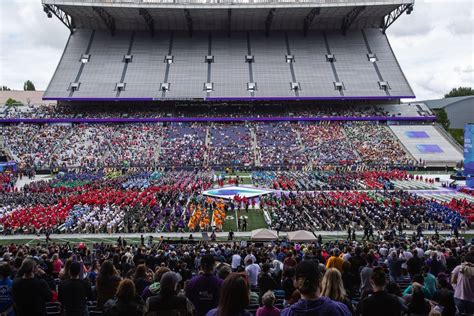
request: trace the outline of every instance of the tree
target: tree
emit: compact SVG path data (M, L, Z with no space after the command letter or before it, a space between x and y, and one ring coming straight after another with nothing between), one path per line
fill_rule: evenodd
M1 86L0 89L0 91L11 91L11 89L6 86Z
M22 105L22 103L14 99L13 100L10 96L10 99L9 97L5 103L8 107L9 106Z
M450 122L448 118L447 114L444 109L435 109L434 112L437 117L437 122L446 130L448 130L450 125Z
M24 84L24 91L35 91L35 87L33 83L29 80L27 80Z
M453 88L449 93L445 95L445 98L454 97L469 96L474 95L474 89L471 87L461 87L457 88Z

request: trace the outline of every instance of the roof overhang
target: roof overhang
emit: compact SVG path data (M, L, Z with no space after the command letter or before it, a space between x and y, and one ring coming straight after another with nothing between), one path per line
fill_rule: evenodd
M256 0L247 1L237 0L231 1L213 0L200 2L196 1L176 0L167 1L149 0L114 0L113 2L105 0L42 0L43 4L57 7L71 17L76 28L95 29L103 29L107 27L102 18L97 14L98 9L107 13L114 22L117 30L148 30L150 26L140 13L145 9L149 15L148 23L152 18L155 30L186 30L191 17L194 30L225 30L229 28L236 31L249 30L265 30L269 10L273 10L271 28L278 30L303 30L304 27L310 29L341 29L343 19L357 8L364 8L351 23L350 28L358 28L381 27L385 17L401 6L414 3L414 0L380 0L376 1L348 0L341 2L335 2L331 0L296 1ZM318 13L312 19L310 25L305 25L305 19L313 14L316 8Z

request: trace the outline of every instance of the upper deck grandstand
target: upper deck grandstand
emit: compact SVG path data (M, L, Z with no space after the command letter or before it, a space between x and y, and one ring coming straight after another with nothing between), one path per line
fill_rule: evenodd
M412 10L413 1L346 1L340 4L329 1L285 2L273 1L249 2L149 1L46 1L42 2L47 15L55 14L70 28L71 34L60 62L44 96L44 100L101 101L207 100L211 101L234 100L371 100L397 100L414 96L385 35L385 30L399 15Z

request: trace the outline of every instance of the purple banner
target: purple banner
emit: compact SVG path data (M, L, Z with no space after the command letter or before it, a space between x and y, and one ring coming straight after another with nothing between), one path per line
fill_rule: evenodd
M423 117L419 116L413 117L400 117L382 116L360 117L347 117L341 116L343 117L169 117L147 118L46 118L10 118L0 119L0 123L29 123L33 124L54 123L128 123L151 122L234 122L257 121L435 121L437 116L427 116Z

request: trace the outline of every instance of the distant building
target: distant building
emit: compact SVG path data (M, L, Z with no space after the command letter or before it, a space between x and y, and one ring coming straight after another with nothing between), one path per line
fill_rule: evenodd
M450 121L450 128L463 129L466 124L470 123L474 123L474 96L466 96L462 97L455 97L439 99L431 100L419 101L426 104L430 109L435 110L440 109L444 109Z

